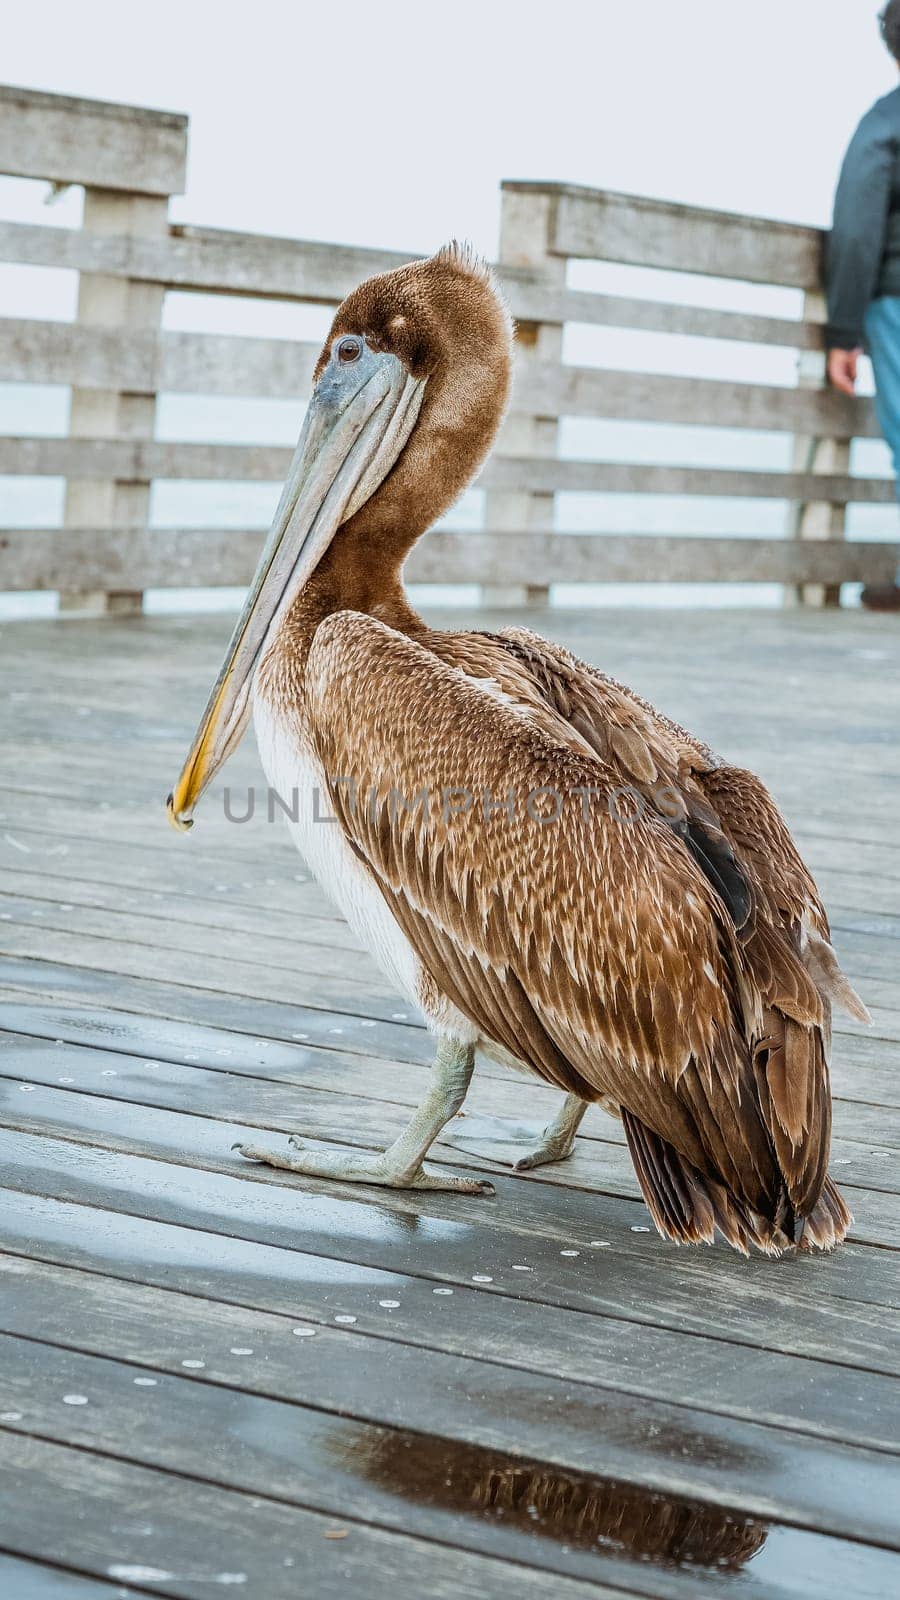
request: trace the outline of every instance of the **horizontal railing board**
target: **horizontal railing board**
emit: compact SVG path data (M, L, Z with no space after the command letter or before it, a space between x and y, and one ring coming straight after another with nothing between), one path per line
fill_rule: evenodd
M541 190L555 196L551 249L562 256L616 262L629 265L689 272L767 284L810 289L820 286L824 235L819 229L579 186L522 183L503 187Z
M0 381L70 385L77 381L81 387L120 387L135 393L154 391L157 362L157 335L152 332L130 331L126 340L120 330L33 319L1 319L0 324Z
M44 225L0 222L0 261L82 271L153 282L177 289L335 305L366 276L392 269L413 258L402 253L369 250L307 241L176 227L167 239L104 237ZM498 269L512 311L519 321L573 322L774 345L798 349L822 349L823 327L816 323L599 294L578 290L559 290L541 282L538 276Z
M0 84L0 171L7 175L164 196L183 193L185 177L188 117L101 101L78 99Z
M292 447L256 444L228 444L72 437L44 438L28 437L0 437L0 474L143 482L159 479L215 480L280 482L284 478L293 453Z
M164 333L159 336L160 349L157 390L197 394L203 393L307 399L312 385L313 372L321 350L320 343L188 333Z
M136 393L172 392L242 396L306 398L320 345L289 340L175 332L129 332L124 339L120 329L26 319L1 319L0 324L0 380L76 385L82 388L116 389Z
M589 417L600 420L646 421L843 438L881 436L873 403L866 399L845 396L830 390L802 389L586 367L543 366L524 374L514 389L513 407L547 416Z
M834 474L789 473L668 466L494 455L476 481L481 489L541 492L582 492L770 499L895 505L895 480ZM253 444L249 445L119 439L0 437L0 474L143 482L156 479L278 482L284 478L293 453L289 446Z
M893 479L855 477L844 474L822 474L604 462L494 456L478 481L481 487L506 490L523 489L544 493L565 492L769 499L809 502L896 504L896 487ZM3 445L0 439L0 462L3 458Z
M896 570L900 545L830 541L652 536L514 533L510 536L486 533L436 533L423 540L413 552L406 573L409 581L429 583L504 583L517 573L528 572L529 582L540 584L587 582L712 582L719 581L793 583L890 582ZM508 536L513 540L508 553L502 541Z
M433 532L416 547L405 570L408 581L431 583L501 583L526 570L531 582L702 582L725 581L793 583L890 582L896 570L900 552L897 544L734 538L700 538L481 532L473 533ZM249 581L265 539L261 531L207 529L65 529L0 530L0 590L149 588L241 585Z
M66 384L140 392L160 391L299 398L307 394L320 346L287 340L176 332L130 334L126 340L115 329L24 319L1 319L0 324L0 380ZM513 392L512 409L548 416L571 416L782 431L841 438L881 436L872 402L824 390L800 389L584 367L546 365L518 375Z
M568 290L560 297L564 320L641 331L777 346L798 350L822 350L824 346L824 325L819 323L683 305L648 299L608 296L593 292Z

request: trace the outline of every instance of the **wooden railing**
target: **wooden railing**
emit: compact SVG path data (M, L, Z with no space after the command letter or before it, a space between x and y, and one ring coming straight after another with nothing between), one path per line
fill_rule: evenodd
M408 577L419 582L477 582L495 602L543 598L551 582L763 580L793 586L809 601L834 600L843 582L890 580L898 560L896 544L844 540L845 509L852 501L894 507L893 481L848 475L850 441L878 435L872 404L823 389L821 235L815 230L557 184L510 182L502 186L500 273L517 324L518 364L512 410L479 485L486 490L483 532L435 532L413 552ZM0 473L63 476L67 482L63 528L0 530L0 589L58 589L62 606L138 610L145 588L243 584L254 566L260 530L148 528L149 491L154 479L280 480L291 452L279 446L160 442L153 435L159 393L300 397L307 392L318 346L289 340L162 331L161 312L167 289L334 305L363 277L402 263L405 254L172 225L168 198L183 191L188 121L180 116L0 87L0 169L7 174L85 186L81 229L0 222L0 261L74 269L81 275L77 319L72 323L0 318L0 381L71 385L69 438L0 437ZM558 422L566 416L784 432L794 438L794 471L768 472L561 459ZM563 360L563 331L568 322L788 348L801 354L797 388L567 365ZM790 527L778 538L649 536L559 532L554 525L554 496L561 492L771 498L791 503ZM806 315L792 319L597 293L566 287L568 261L602 261L802 289Z

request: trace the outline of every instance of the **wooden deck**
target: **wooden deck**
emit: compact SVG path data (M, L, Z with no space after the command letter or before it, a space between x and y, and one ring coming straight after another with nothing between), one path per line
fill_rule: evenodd
M248 1166L230 1148L255 1127L371 1146L391 1138L424 1086L429 1041L307 879L281 825L228 823L214 794L187 839L169 831L162 808L229 630L225 618L6 625L0 634L0 697L7 753L0 797L2 1272L0 1300L0 1591L11 1600L100 1600L127 1593L315 1600L636 1596L885 1600L900 1593L900 1276L900 848L897 830L900 633L895 618L826 613L608 613L528 618L633 684L772 783L828 899L845 964L873 1011L871 1031L839 1019L835 1040L835 1171L857 1216L851 1243L830 1259L743 1260L725 1249L680 1251L651 1233L616 1123L592 1111L569 1163L522 1176L498 1174L496 1199L352 1190ZM542 1119L556 1103L551 1092L480 1066L469 1109ZM236 811L258 772L251 740L227 772ZM473 1164L445 1145L441 1161Z

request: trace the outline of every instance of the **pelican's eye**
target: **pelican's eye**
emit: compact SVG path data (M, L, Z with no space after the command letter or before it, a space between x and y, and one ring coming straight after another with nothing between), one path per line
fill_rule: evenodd
M353 336L342 338L337 348L337 355L339 362L344 364L354 362L360 359L363 351L363 345L362 340Z

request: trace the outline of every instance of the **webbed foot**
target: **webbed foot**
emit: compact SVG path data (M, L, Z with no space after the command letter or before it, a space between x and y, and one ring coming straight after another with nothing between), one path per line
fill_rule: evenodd
M251 1144L237 1144L232 1147L247 1159L303 1175L386 1187L419 1190L436 1190L491 1195L496 1191L488 1181L445 1172L422 1163L414 1168L389 1160L389 1152L365 1152L308 1145L295 1135L288 1140L291 1152L274 1150Z

